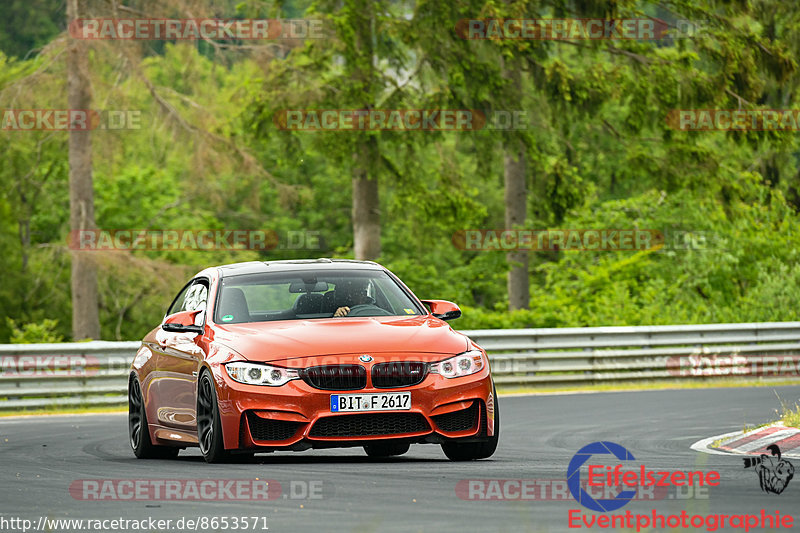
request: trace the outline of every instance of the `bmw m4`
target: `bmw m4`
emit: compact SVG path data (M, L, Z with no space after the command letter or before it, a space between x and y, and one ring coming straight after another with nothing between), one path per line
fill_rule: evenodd
M462 314L455 304L441 300L419 300L394 274L374 262L320 259L242 263L209 268L194 276L174 298L161 324L145 336L132 364L129 379L129 439L138 458L175 457L181 449L198 446L207 462L221 462L238 456L282 450L302 451L311 448L362 447L371 458L405 454L413 443L439 444L447 458L458 461L488 458L495 452L499 436L499 414L496 394L485 350L446 323Z

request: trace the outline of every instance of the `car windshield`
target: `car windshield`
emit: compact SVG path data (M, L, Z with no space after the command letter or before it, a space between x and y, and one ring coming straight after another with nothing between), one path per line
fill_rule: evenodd
M317 319L334 317L401 316L419 315L423 312L400 285L383 270L326 270L312 271L277 272L224 277L220 283L214 322L223 324L302 319Z

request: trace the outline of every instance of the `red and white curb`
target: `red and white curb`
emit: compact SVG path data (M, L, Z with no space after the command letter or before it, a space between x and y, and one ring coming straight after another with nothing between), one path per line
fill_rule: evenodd
M765 448L772 444L778 445L784 457L800 459L800 429L783 426L780 422L748 432L738 431L706 438L692 444L691 449L702 452L712 454L729 455L733 454L758 456L762 454L770 455L772 453ZM712 447L713 442L721 441L716 445Z

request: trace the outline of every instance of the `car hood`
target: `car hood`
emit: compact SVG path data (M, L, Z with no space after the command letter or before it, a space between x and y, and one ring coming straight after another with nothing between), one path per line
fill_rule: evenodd
M362 353L419 353L458 354L468 349L468 341L465 336L452 330L447 323L430 316L408 317L363 317L265 322L216 326L215 342L231 348L248 360L267 362L306 356Z

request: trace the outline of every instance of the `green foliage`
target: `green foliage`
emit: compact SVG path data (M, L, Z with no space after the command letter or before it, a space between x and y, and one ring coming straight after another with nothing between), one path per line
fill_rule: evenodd
M0 19L0 50L7 55L22 58L34 53L36 49L44 46L58 35L65 19L64 4L53 0L5 0L3 4L3 15Z
M797 402L793 407L783 404L780 414L780 420L784 426L791 427L800 428L800 406Z
M63 337L57 332L58 328L58 321L54 319L45 319L37 323L30 323L19 326L11 319L7 318L8 325L11 330L10 343L15 344L40 343L57 343L63 341Z
M643 1L539 1L491 2L471 0L265 2L224 0L213 4L217 16L323 18L332 32L320 41L269 43L252 54L201 43L150 43L140 50L129 43L92 42L91 78L96 108L141 110L143 129L93 133L96 225L105 229L260 229L320 232L320 249L97 252L103 339L138 339L152 328L187 277L209 265L238 261L352 255L351 182L361 154L367 153L368 174L379 181L383 263L421 297L453 300L462 306L464 316L451 324L459 329L727 322L798 319L800 292L800 174L797 170L800 142L793 132L687 132L671 130L665 119L671 109L798 108L800 11L791 1L755 0L750 2L674 1L669 6ZM67 135L60 132L0 132L0 268L4 273L0 302L6 321L0 321L0 342L37 335L69 338L71 319ZM565 251L530 253L531 309L508 313L506 287L506 254L459 250L452 236L462 229L504 228L503 147L519 141L527 149L528 229L646 228L691 238L651 251ZM9 3L0 51L0 109L67 108L62 40L52 30L63 27L61 8L35 1ZM455 33L455 22L466 17L588 17L708 20L696 38L658 41L466 41ZM529 127L521 131L429 132L288 132L275 127L274 116L284 109L365 109L467 109L524 111ZM45 45L41 53L24 58L28 50Z

